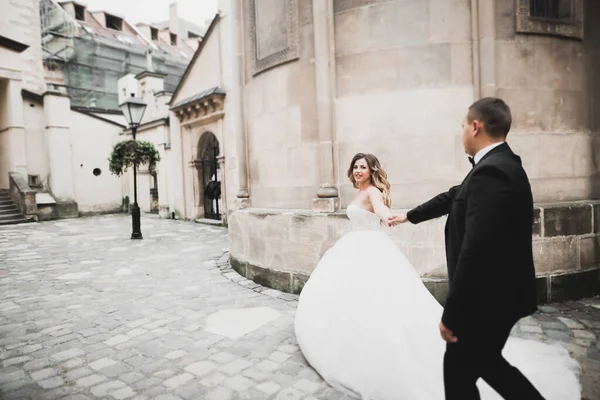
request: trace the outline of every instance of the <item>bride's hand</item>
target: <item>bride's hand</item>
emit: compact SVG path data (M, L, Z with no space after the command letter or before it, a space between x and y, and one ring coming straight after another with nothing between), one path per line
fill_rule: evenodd
M388 226L395 226L399 224L404 223L408 221L406 214L400 214L398 215L393 215L388 218Z

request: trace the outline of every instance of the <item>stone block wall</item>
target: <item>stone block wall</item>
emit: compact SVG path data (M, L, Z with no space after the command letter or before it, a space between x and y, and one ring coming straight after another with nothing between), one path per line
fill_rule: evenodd
M282 1L277 4L260 0L249 0L245 9L245 25L248 29L245 41L245 107L247 122L248 165L253 207L311 208L311 200L319 189L317 109L312 1ZM261 18L253 17L250 9L254 5Z
M334 0L336 85L336 127L338 184L340 188L342 205L346 207L352 200L355 191L345 175L352 157L357 152L375 153L387 171L392 188L392 196L396 207L411 207L422 199L447 189L464 176L470 166L462 149L460 138L460 125L469 105L473 100L473 75L470 1L462 0L435 1L421 0L398 1Z
M231 264L239 273L256 282L286 292L298 293L323 254L344 234L352 228L344 212L324 215L298 210L247 209L233 213L229 221L231 244ZM538 298L541 303L565 300L600 294L600 201L536 205L533 224L533 251L538 283ZM439 301L443 302L447 293L447 280L443 232L445 217L417 225L407 224L385 230L413 264L428 288Z
M600 201L582 201L570 203L539 205L536 209L534 225L534 234L533 251L539 285L539 297L541 301L558 301L594 295L600 293Z
M600 41L600 32L597 21L600 11L600 2L584 0L583 14L585 31L582 39L555 35L531 34L517 31L516 5L520 2L512 0L498 0L494 2L495 26L495 60L493 81L496 95L504 99L512 107L513 125L508 139L515 152L523 157L523 164L529 176L535 201L541 203L600 198L600 176L598 169L600 153L600 142L598 138L598 109L597 51ZM552 21L545 24L551 27Z

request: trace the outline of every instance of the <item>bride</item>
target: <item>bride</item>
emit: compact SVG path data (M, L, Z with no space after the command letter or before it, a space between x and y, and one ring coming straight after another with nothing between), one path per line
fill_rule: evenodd
M332 387L353 397L366 400L438 400L444 398L443 365L445 346L438 329L443 309L423 284L410 262L380 227L391 216L389 184L385 173L375 155L359 153L353 158L347 176L359 191L355 199L346 209L353 229L327 251L315 269L301 292L295 320L295 330L298 343L306 359ZM547 400L581 400L577 364L562 347L511 337L502 351L505 358L525 375ZM481 378L477 385L484 400L501 399Z

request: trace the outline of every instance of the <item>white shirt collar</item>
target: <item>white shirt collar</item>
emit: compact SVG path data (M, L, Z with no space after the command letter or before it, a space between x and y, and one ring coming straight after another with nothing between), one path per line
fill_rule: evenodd
M487 146L479 151L474 157L474 163L476 164L488 153L493 149L498 146L504 143L506 143L502 141L502 142L493 143L493 144Z

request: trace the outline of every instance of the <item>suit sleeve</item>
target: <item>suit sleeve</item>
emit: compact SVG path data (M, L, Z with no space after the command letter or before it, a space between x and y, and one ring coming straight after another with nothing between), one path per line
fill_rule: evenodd
M416 224L446 215L450 212L452 202L460 186L458 185L453 187L449 191L440 194L423 204L411 210L407 214L407 218L411 223Z
M509 198L511 191L508 178L502 171L492 166L485 166L474 172L470 180L465 199L466 214L465 221L465 234L460 251L456 268L450 287L443 314L442 321L447 328L455 330L459 320L463 318L474 301L471 295L482 283L478 278L488 264L489 259L495 257L495 252L511 250L497 247L498 235L505 231L504 226L506 220L510 217Z

